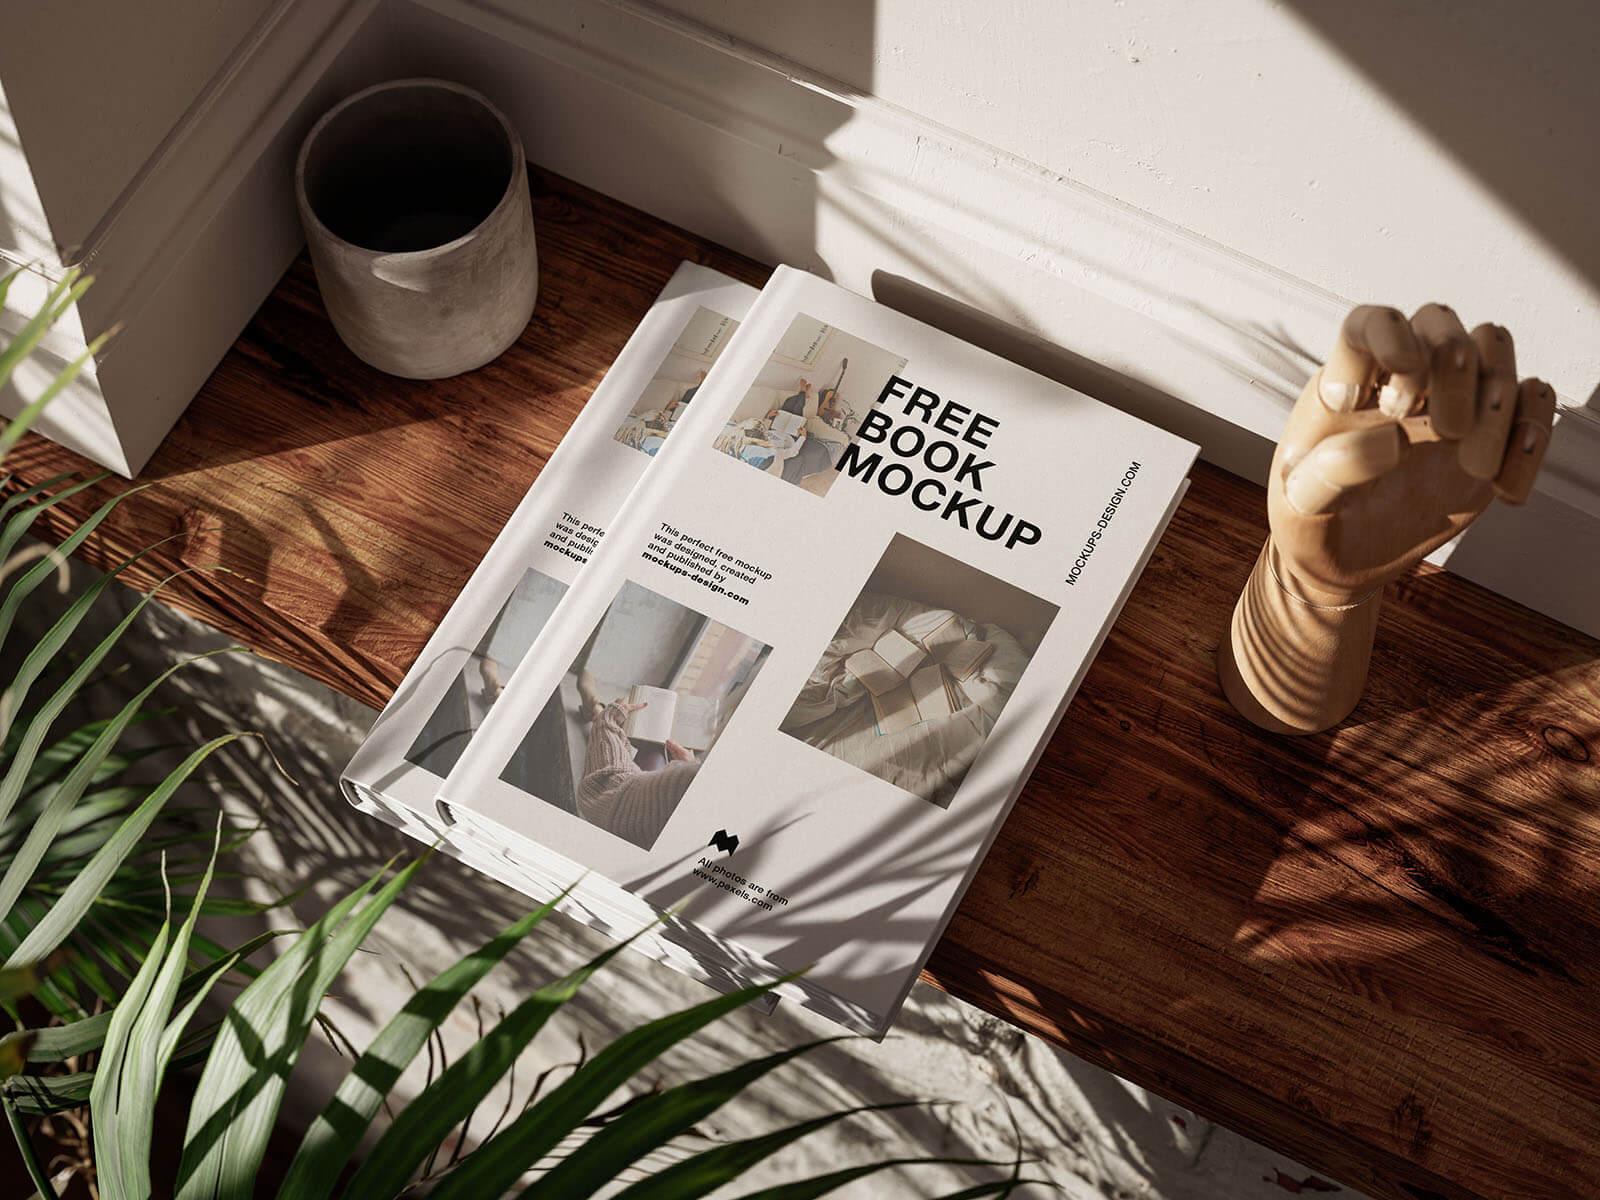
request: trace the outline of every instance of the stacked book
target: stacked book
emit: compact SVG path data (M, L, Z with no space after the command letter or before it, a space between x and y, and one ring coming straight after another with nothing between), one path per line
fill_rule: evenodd
M652 307L434 634L342 780L351 802L542 902L563 894L562 910L618 938L649 928L635 947L718 988L787 978L774 992L875 1037L885 1032L954 910L1184 492L1195 446L801 270L779 268L761 292L685 263Z

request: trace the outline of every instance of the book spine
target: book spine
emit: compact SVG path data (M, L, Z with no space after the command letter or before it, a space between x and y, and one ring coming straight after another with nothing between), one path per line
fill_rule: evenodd
M388 806L408 810L425 821L434 820L441 779L431 771L407 760L407 753L473 646L477 645L535 556L547 531L564 510L587 509L592 488L587 487L583 468L600 443L610 441L623 408L647 386L686 322L700 306L708 307L742 323L757 296L755 290L709 268L686 262L678 268L575 420L420 653L391 700L341 775L341 789L352 804L369 810L378 794ZM654 460L641 455L642 478L654 471ZM596 514L595 520L609 520L609 514Z

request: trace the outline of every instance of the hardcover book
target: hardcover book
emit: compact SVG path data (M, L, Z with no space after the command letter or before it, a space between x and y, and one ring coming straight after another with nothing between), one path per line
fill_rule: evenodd
M780 267L703 376L654 411L632 411L607 441L650 463L598 518L559 500L585 473L581 442L548 502L606 533L530 604L488 620L517 646L465 748L430 769L451 839L515 875L530 893L575 885L569 900L602 927L628 931L659 917L663 952L720 987L790 975L777 992L874 1036L885 1031L961 897L1182 495L1196 447L1087 397L811 275ZM445 676L479 690L471 621L433 652ZM709 719L703 735L670 751L663 711L691 701ZM549 538L543 521L523 523L515 540Z
M578 576L627 496L650 466L757 297L757 290L702 266L684 262L662 291L416 660L340 779L351 803L541 901L556 896L574 880L542 877L509 860L502 845L474 840L441 820L436 801L442 783L491 709L562 594ZM719 986L731 986L652 933L635 942L636 947ZM607 926L596 911L569 896L563 911L627 937L638 927ZM556 746L560 730L540 729Z

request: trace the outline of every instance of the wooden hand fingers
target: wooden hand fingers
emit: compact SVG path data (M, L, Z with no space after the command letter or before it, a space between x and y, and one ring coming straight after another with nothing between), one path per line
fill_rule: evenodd
M1495 493L1512 502L1526 500L1548 444L1556 403L1553 389L1536 378L1517 383L1515 345L1504 326L1483 323L1468 333L1451 308L1434 302L1419 309L1408 323L1395 309L1372 305L1357 307L1345 320L1333 350L1315 381L1315 393L1328 414L1350 414L1345 420L1317 423L1302 428L1301 439L1284 458L1286 495L1293 507L1308 514L1328 511L1342 494L1397 466L1407 443L1454 441L1460 470L1474 479L1493 482Z
M1398 417L1408 414L1427 383L1429 359L1415 332L1400 311L1386 306L1366 305L1353 309L1342 326L1332 352L1320 373L1316 390L1324 406L1334 412L1350 412L1362 407L1371 399L1376 399L1387 414ZM1380 394L1376 389L1379 374L1388 376Z
M1515 415L1518 389L1514 345L1509 332L1502 326L1483 324L1473 330L1471 336L1478 350L1479 374L1476 410L1473 427L1460 440L1460 466L1467 474L1482 480L1492 480L1498 475L1503 460L1507 435Z
M1284 481L1284 496L1295 509L1309 515L1327 512L1346 491L1372 480L1395 467L1400 461L1403 437L1399 425L1392 423L1381 423L1334 434L1321 440L1292 467Z
M1523 381L1518 390L1514 413L1503 449L1503 459L1493 485L1498 496L1511 503L1522 503L1527 499L1547 448L1556 408L1556 397L1553 389L1541 380L1530 378Z
M1421 307L1412 319L1412 325L1428 356L1427 409L1432 425L1443 438L1458 439L1470 433L1476 420L1479 362L1477 346L1454 311L1444 305L1433 303Z

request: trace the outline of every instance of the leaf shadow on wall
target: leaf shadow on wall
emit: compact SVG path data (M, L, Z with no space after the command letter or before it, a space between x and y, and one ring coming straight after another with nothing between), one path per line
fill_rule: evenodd
M1600 185L1600 72L1594 68L1600 49L1600 27L1592 4L1574 0L1529 7L1514 0L1475 0L1473 4L1441 5L1415 0L1400 4L1363 0L1334 4L1289 0L1289 7L1474 174L1593 287L1600 288L1600 238L1594 220L1595 198ZM1600 409L1599 380L1587 406Z

